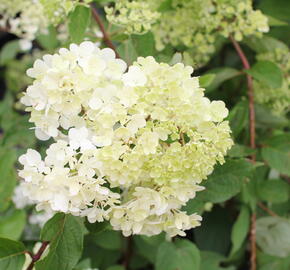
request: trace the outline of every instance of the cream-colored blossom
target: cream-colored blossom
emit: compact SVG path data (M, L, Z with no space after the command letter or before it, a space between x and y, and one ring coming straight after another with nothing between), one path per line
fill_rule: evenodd
M232 145L228 122L223 119L229 114L222 101L211 101L204 96L204 89L200 88L198 78L192 76L193 68L182 64L171 65L156 62L153 57L139 58L126 72L124 63L114 58L113 52L107 49L100 50L92 43L84 42L80 46L71 45L69 50L61 49L58 54L45 56L43 61L37 61L33 69L27 71L35 80L33 86L29 87L22 101L27 105L37 129L55 138L56 142L47 151L47 155L43 162L38 153L31 150L19 160L25 167L18 174L25 179L26 193L38 203L38 208L64 212L87 217L90 222L109 220L115 229L122 230L124 235L137 234L153 235L165 231L171 236L184 235L184 231L199 225L202 218L196 215L188 215L180 209L202 189L201 183L213 170L216 163L223 163L227 151ZM107 66L114 61L121 68L108 71ZM119 190L118 194L111 190Z
M59 50L59 54L49 55L45 55L42 60L37 60L32 68L27 71L28 76L35 78L34 83L28 87L24 96L21 100L24 105L29 106L28 110L31 111L31 121L36 124L36 128L41 130L45 134L49 136L55 137L59 135L60 127L67 130L71 127L81 128L85 123L95 129L94 135L96 138L103 135L103 129L112 129L119 114L125 114L124 108L114 100L118 87L122 87L121 77L126 68L126 64L120 59L115 59L114 52L110 49L99 49L93 42L84 42L79 45L72 44L69 50L63 48ZM99 121L102 126L94 125L92 121Z
M0 22L0 26L5 29L14 34L28 41L34 39L37 33L41 32L44 33L49 25L49 22L45 15L43 7L39 1L27 0L10 0L8 1L4 0L0 0L0 16L1 14Z
M95 168L97 161L92 150L82 150L82 148L75 150L69 143L59 140L48 148L46 159L42 161L38 152L34 150L29 149L27 153L21 156L19 160L24 167L18 174L24 179L21 186L24 195L37 204L37 209L49 212L54 211L58 211L75 215L87 216L90 222L100 221L107 219L112 206L119 202L119 194L113 192L104 185L108 182L96 175Z
M23 39L21 45L23 49L29 49L31 46L31 41L35 39L36 35L40 33L47 33L47 29L50 24L56 25L63 21L70 12L79 4L88 4L91 0L80 1L78 0L0 0L0 27L18 36Z

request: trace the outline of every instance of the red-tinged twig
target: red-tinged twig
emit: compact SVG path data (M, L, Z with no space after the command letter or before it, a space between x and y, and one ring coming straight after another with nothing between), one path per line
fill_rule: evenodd
M91 4L91 8L93 17L97 23L103 36L103 39L106 45L113 50L114 50L115 53L117 58L121 58L120 57L116 49L116 48L112 42L109 35L106 30L102 21L99 15L97 10L93 4Z
M258 205L259 207L270 215L275 217L279 216L278 215L263 204L264 203L259 202Z
M256 243L256 213L253 213L251 217L251 227L250 236L251 254L250 258L251 268L249 269L253 270L256 270L257 268L257 264L256 260L257 256Z
M255 126L255 115L254 98L253 79L251 75L247 74L246 73L247 79L247 84L248 88L247 91L249 102L249 118L250 140L250 146L252 149L256 149L256 144L255 139L256 135ZM256 258L257 254L256 241L256 215L254 212L251 217L250 243L251 249L251 254L250 258L251 266L250 270L256 270L257 268ZM231 36L229 37L234 47L242 62L243 66L246 70L251 68L248 60L242 49L237 41ZM256 158L255 154L254 153L252 156L251 154L251 162L255 164Z
M256 148L255 137L255 117L254 98L253 79L251 78L253 77L248 74L247 75L247 82L248 88L249 108L249 112L250 118L249 116L250 136L250 147L254 149ZM231 36L230 35L230 39L240 58L243 64L244 69L250 69L250 65L245 55L238 42ZM252 160L255 161L255 155L252 155Z
M280 174L280 177L288 183L290 184L290 177L286 175Z
M34 255L30 252L28 252L32 259L32 261L28 267L27 270L32 270L34 267L34 265L41 257L49 243L50 242L44 241L39 249L35 255Z

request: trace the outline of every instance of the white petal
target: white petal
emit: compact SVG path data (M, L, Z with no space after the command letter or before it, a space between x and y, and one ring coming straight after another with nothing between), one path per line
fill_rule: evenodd
M41 130L42 129L36 128L35 131L35 135L37 139L44 141L48 140L51 136L48 135Z
M89 104L88 104L91 109L96 110L97 110L102 106L103 102L101 101L102 100L96 97L94 97L90 99Z
M101 50L101 54L103 58L107 61L115 59L115 53L112 49L108 48L105 48Z
M131 66L129 69L129 71L123 75L123 78L122 78L125 85L134 87L135 86L143 86L146 84L147 80L147 78L145 74L140 68L140 67L135 66Z

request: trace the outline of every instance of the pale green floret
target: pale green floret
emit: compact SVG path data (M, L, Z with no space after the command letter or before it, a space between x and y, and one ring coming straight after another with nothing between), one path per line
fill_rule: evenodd
M157 44L157 49L161 50L169 43L175 46L181 44L187 46L194 56L195 61L201 65L209 60L210 55L215 51L215 42L220 35L227 38L231 35L238 41L242 40L244 36L254 35L261 36L263 32L268 32L269 29L267 19L259 10L253 10L252 4L251 0L228 0L223 1L213 0L195 0L193 1L173 0L173 9L163 13L160 18L160 23L155 25L153 28Z
M145 1L135 1L121 0L116 2L114 7L105 7L106 14L107 19L112 23L121 27L125 28L125 34L142 34L146 32L151 29L151 24L154 24L159 17L159 13L151 9L151 5Z
M42 33L46 33L49 25L52 24L56 25L63 21L70 12L80 3L84 4L88 4L92 0L79 1L81 0L0 0L0 26L10 32L24 39L29 41L34 40L37 34Z
M252 0L194 0L190 1L182 0L173 0L170 7L160 12L160 7L164 1L158 1L122 0L116 2L115 8L105 8L108 20L113 23L125 27L126 34L138 33L138 34L146 32L151 29L154 34L157 50L163 50L168 43L174 46L182 45L186 46L193 57L195 62L200 66L207 62L215 51L215 43L219 37L228 38L231 34L237 41L241 41L245 36L254 35L258 37L269 30L267 17L258 10L253 10L252 4Z
M86 0L82 1L78 0L48 0L50 1L44 0L39 0L43 7L46 15L51 24L55 24L55 25L61 22L76 6L77 5L81 3L86 4L90 3L93 0Z
M254 80L255 99L258 103L266 105L272 112L273 114L278 115L284 115L289 112L290 108L290 51L286 49L280 49L278 48L272 52L270 52L258 55L257 58L259 60L266 60L271 61L275 63L283 70L284 74L284 78L283 82L282 87L277 89L271 88L265 84Z

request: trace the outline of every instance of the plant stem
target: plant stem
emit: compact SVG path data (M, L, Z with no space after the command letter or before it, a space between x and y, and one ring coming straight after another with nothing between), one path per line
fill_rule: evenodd
M132 236L129 236L127 239L127 243L124 256L124 261L123 263L124 267L126 270L130 269L130 263L132 255L133 249L132 251L133 245L133 241Z
M97 10L93 4L91 4L91 8L93 17L97 23L103 35L103 39L106 45L110 48L115 52L117 58L121 58L120 57L114 45L111 40L109 35L106 30L102 21L99 15Z
M35 262L36 262L40 259L42 255L49 243L50 242L44 241L39 249L35 255L33 255L33 254L29 252L30 255L32 259L32 261L28 267L27 270L32 270L34 267Z
M248 88L249 108L250 120L249 124L250 128L250 147L254 149L256 148L255 137L255 116L254 101L254 97L253 80L251 75L247 74L247 82ZM243 64L245 70L246 69L250 69L250 65L248 60L246 56L237 41L231 36L230 35L230 39L238 54ZM251 160L255 161L255 155L253 155Z
M258 205L258 206L270 215L275 217L279 216L278 215L263 204L264 203L259 202Z
M252 149L256 149L255 136L256 138L255 125L255 116L254 97L253 80L251 76L252 75L246 74L247 78L247 81L248 91L247 91L249 103L249 118L250 140L250 146ZM256 252L257 254L256 245L256 213L253 213L251 217L250 243L251 249L251 254L250 258L251 266L250 270L255 270L257 269L256 260ZM244 69L249 69L251 68L248 60L245 54L237 41L231 36L229 38L231 41L236 51L240 58L243 65ZM256 159L256 157L254 153L252 156L251 154L251 159L252 163L255 163Z
M251 223L250 236L251 254L250 258L251 268L249 269L253 270L256 270L257 268L257 264L256 259L257 255L256 244L256 213L253 213L251 217Z

